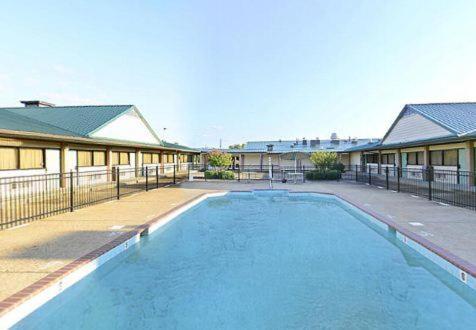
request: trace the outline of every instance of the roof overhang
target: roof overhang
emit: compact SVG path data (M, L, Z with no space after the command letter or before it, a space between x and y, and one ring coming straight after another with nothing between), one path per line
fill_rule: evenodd
M141 148L154 150L158 150L182 152L193 153L197 154L200 152L187 149L173 148L169 148L161 145L138 143L100 138L92 138L74 137L70 136L41 133L22 131L17 131L2 129L0 129L0 136L11 137L49 141L96 145L102 145L123 147L136 148Z

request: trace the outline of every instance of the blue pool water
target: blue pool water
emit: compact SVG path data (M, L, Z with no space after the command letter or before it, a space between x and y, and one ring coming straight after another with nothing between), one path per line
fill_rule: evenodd
M17 324L18 329L292 329L322 328L331 329L473 329L476 323L476 298L474 292L435 265L397 241L392 233L387 232L341 202L326 196L261 192L257 193L232 193L222 197L210 198L186 212L123 254L112 260Z

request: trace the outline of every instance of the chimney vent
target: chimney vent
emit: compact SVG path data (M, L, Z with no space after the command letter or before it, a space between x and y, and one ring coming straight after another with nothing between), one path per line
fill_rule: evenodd
M39 100L28 100L26 101L20 101L20 103L24 104L25 107L53 107L56 105L54 104Z

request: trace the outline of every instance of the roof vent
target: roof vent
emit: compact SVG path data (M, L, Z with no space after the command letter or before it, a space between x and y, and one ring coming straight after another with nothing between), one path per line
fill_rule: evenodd
M20 101L20 103L24 104L25 107L53 107L56 105L54 104L39 100L29 100L27 101Z
M307 146L307 142L306 138L303 138L302 143L303 146Z
M319 138L317 138L313 140L310 140L310 146L313 147L314 147L320 144L320 142Z
M337 140L338 138L337 133L333 132L335 133L332 133L330 138L332 139L330 140Z

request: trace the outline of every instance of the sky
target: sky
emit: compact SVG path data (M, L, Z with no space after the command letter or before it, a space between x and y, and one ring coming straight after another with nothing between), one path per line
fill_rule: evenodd
M135 104L162 139L197 147L216 147L249 141L306 138L329 138L333 131L341 137L381 138L404 105L410 103L476 101L476 1L361 1L273 0L227 1L223 0L169 1L41 1L3 0L0 13L0 106L19 106L19 100L38 99L61 105L104 104Z

